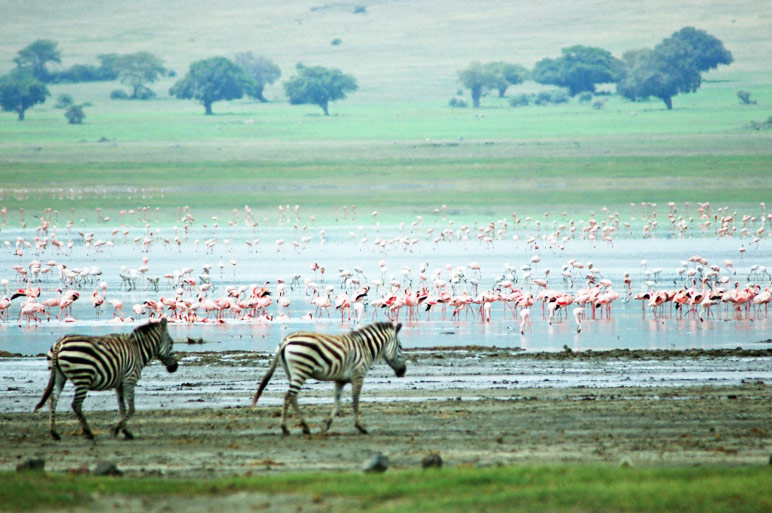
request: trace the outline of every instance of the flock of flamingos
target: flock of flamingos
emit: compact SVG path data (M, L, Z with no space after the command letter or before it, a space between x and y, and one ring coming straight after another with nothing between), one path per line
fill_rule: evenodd
M2 209L3 232L18 230L16 237L5 241L0 273L4 296L0 301L0 319L26 327L48 322L77 322L86 316L85 302L92 306L90 319L115 324L165 317L175 323L280 322L337 318L354 325L380 318L411 322L434 320L491 322L492 313L513 318L523 335L532 331L532 309L547 323L572 322L580 333L584 322L611 317L616 302L640 301L643 315L690 317L702 321L766 316L772 295L772 277L764 265L736 266L731 258L713 263L696 254L680 262L673 273L647 267L646 259L614 283L597 267L567 256L566 249L576 239L612 249L618 238L644 237L707 237L739 239L738 258L767 238L766 223L772 221L762 202L757 213L741 215L724 208L714 209L707 203L659 206L645 203L630 205L633 213L628 223L606 209L583 220L570 219L565 213L552 217L546 213L538 218L512 216L483 224L463 225L448 219L445 206L435 209L428 222L418 215L411 224L400 223L392 237L370 239L363 225L341 236L350 247L362 251L364 265L346 269L324 261L324 245L333 238L312 217L300 218L300 207L280 206L278 219L262 219L263 226L272 222L294 236L267 244L255 236L262 228L250 209L232 210L228 227L242 227L240 241L218 235L219 219L215 217L197 223L187 207L177 210L177 221L170 226L158 222L158 209L143 208L120 211L116 223L97 209L97 234L76 228L75 217L59 226L60 213L48 209L27 229L25 213L21 211L21 229L9 227L8 210ZM476 261L432 267L425 261L428 248L441 256L444 247L454 244L479 247L480 253L499 244L513 244L530 255L522 266L505 264L499 269L485 269ZM239 284L236 254L263 253L263 259L279 258L286 252L307 256L304 267L284 277L267 276L255 284ZM138 267L122 266L115 276L105 276L99 266L81 262L98 263L119 245L133 250ZM154 269L153 255L160 251L173 252L177 263L193 252L198 260L211 258L217 262L200 268ZM391 253L413 254L422 263L393 270L386 266ZM356 207L335 208L335 222L357 227ZM542 252L566 256L559 271L540 267ZM377 210L366 216L380 234Z

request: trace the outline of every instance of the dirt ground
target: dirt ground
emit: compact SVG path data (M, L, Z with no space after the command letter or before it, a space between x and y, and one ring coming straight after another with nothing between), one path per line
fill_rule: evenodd
M757 464L767 462L772 452L772 387L757 383L738 386L703 386L688 388L658 388L550 389L469 391L474 399L466 400L461 390L458 397L434 401L368 402L361 407L371 434L361 435L354 428L349 402L328 434L319 434L319 426L329 411L329 405L303 405L314 434L304 436L291 421L292 435L285 437L279 431L279 406L139 411L131 425L137 440L113 439L107 428L116 420L117 411L92 411L87 414L98 439L93 443L84 439L71 412L59 412L58 420L63 439L56 443L47 436L48 412L1 414L0 469L11 470L26 458L44 458L49 472L95 466L100 461L111 461L128 474L158 474L177 477L194 477L305 470L355 470L375 451L388 455L393 468L417 467L428 452L439 452L447 465L491 465L524 462L618 462L627 457L634 465L683 464Z

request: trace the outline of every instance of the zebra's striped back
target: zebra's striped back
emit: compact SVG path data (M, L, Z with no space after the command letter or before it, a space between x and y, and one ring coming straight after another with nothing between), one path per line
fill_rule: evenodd
M296 376L304 381L308 377L321 380L349 381L356 372L366 373L377 359L381 356L397 371L405 367L401 349L397 334L401 325L395 326L387 322L380 322L340 335L333 335L310 332L296 332L285 337L278 350L282 364L291 382L296 382Z
M130 334L112 334L101 336L89 336L72 334L61 337L48 352L49 367L57 366L67 378L77 385L82 384L92 390L104 390L117 387L130 377L139 379L142 369L148 361L157 356L169 367L176 367L176 361L171 357L172 341L168 334L166 322L146 324L137 328Z

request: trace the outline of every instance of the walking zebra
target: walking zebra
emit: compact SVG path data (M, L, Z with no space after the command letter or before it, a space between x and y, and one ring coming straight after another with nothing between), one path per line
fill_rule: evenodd
M61 438L55 427L55 413L57 402L67 379L73 381L75 392L72 407L82 427L84 436L89 439L95 438L81 409L88 390L105 390L114 388L117 393L118 404L121 417L120 421L113 429L113 436L123 433L126 439L133 439L133 435L127 429L127 422L134 414L134 389L144 367L152 358L157 357L166 367L168 372L176 372L178 365L172 354L173 342L167 330L167 322L164 318L159 322L152 322L138 327L129 334L113 334L101 336L66 335L57 340L47 354L48 364L51 372L49 382L42 398L35 408L36 412L50 396L50 433L55 441ZM128 411L124 399L128 404Z
M289 389L284 398L281 428L284 435L290 434L286 423L290 403L299 419L303 433L309 434L310 430L298 406L297 397L306 379L310 377L318 380L335 382L335 405L323 431L328 430L339 411L342 390L346 383L352 383L352 399L356 426L363 434L368 432L360 422L359 409L359 397L365 375L374 362L382 356L399 377L405 376L406 366L398 334L402 325L385 322L380 322L340 335L327 335L310 332L298 332L287 335L280 344L267 372L261 381L252 403L254 407L272 376L279 359L290 382Z

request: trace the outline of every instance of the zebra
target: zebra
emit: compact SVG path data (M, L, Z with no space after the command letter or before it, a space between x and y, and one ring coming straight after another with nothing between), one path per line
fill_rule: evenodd
M342 390L346 383L352 383L352 399L355 418L355 428L367 435L367 430L360 421L359 408L359 398L365 375L376 359L382 356L399 378L405 375L406 365L398 335L402 325L388 322L378 322L341 335L328 335L311 332L297 332L287 335L281 342L267 372L262 379L252 403L254 407L272 376L279 360L290 383L284 398L281 427L283 435L288 435L287 420L289 404L300 419L300 425L304 434L310 434L310 430L298 406L297 397L306 379L310 377L318 380L335 382L335 403L331 414L322 431L327 432L339 410Z
M58 339L47 354L50 377L46 390L33 411L39 410L50 396L50 434L54 440L62 439L55 429L55 412L58 399L67 380L71 380L76 387L72 407L81 425L85 437L93 441L94 436L82 411L82 405L89 390L116 389L121 420L113 429L113 436L123 433L126 439L134 438L127 428L127 421L134 416L134 388L141 375L142 368L155 356L165 365L168 372L174 373L179 365L172 354L173 342L168 333L166 318L158 322L153 322L137 327L129 334L112 334L101 336L65 335ZM128 411L124 399L128 404Z

